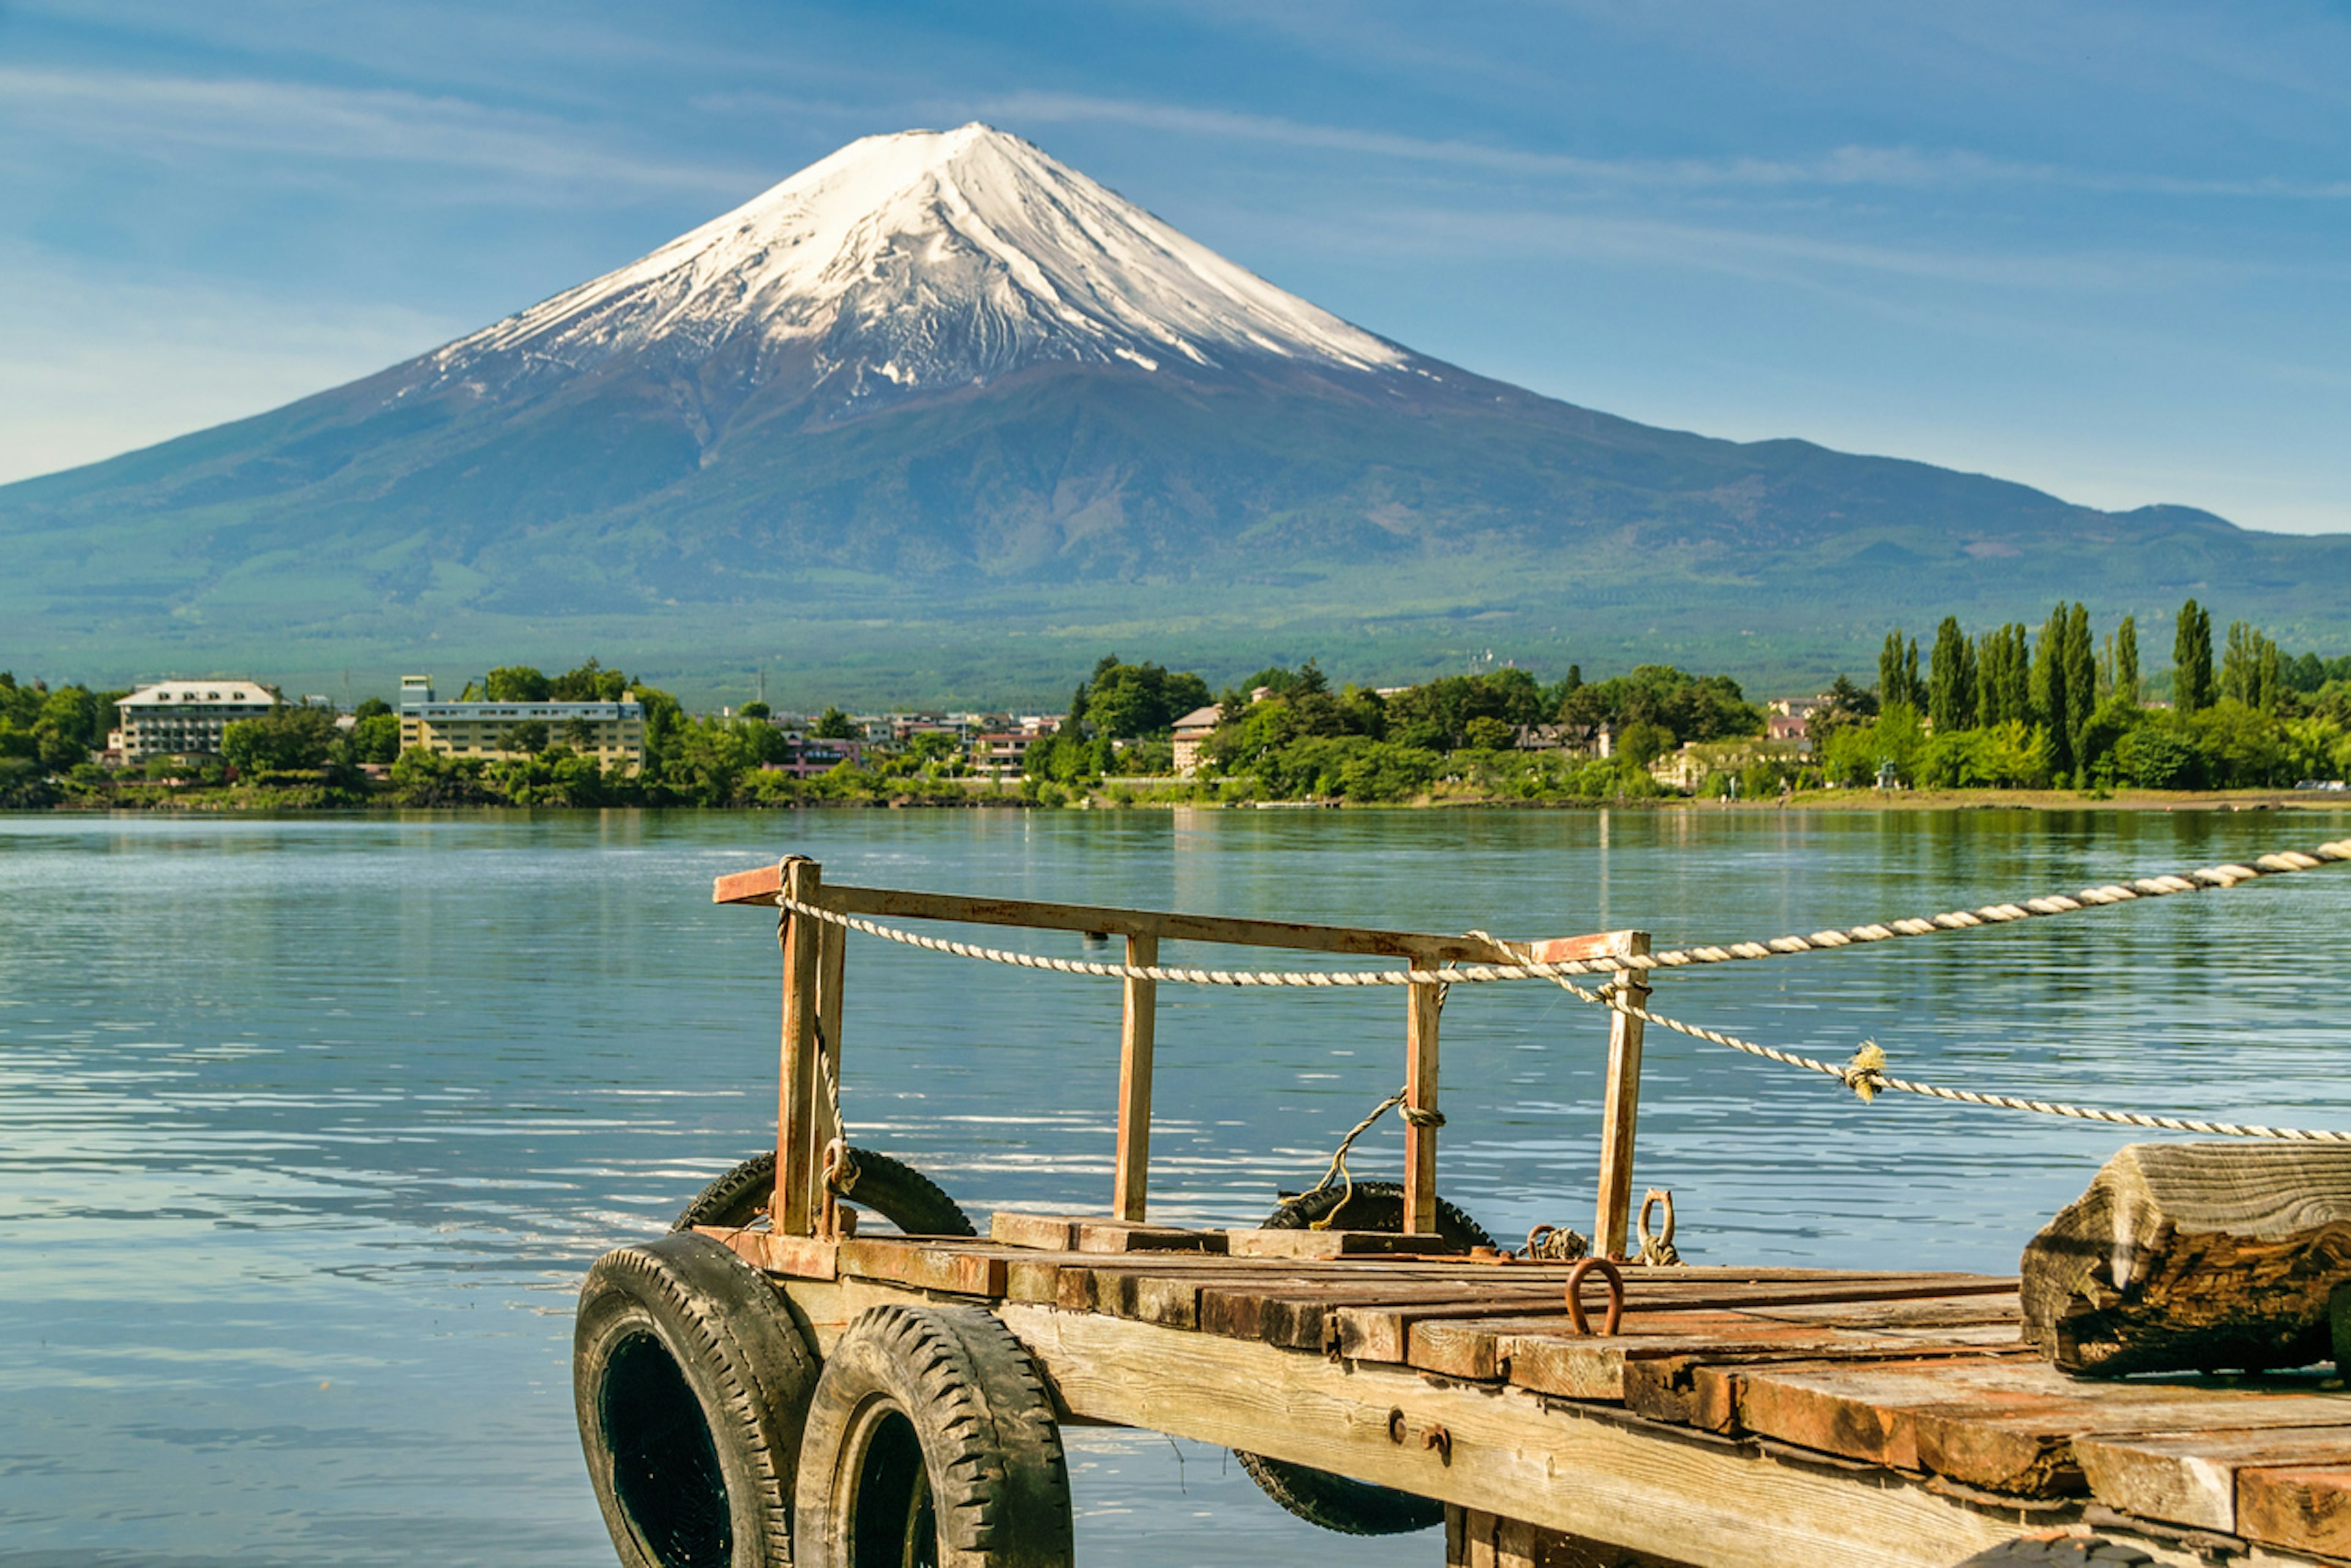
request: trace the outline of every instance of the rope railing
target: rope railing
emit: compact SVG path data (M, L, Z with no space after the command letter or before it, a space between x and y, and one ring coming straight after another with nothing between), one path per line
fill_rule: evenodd
M1199 967L1077 960L994 948L914 933L794 899L779 888L775 900L780 913L801 915L916 948L1032 969L1116 978L1205 985L1320 988L1548 980L1587 1002L1700 1040L1837 1080L1866 1102L1884 1090L1954 1103L2122 1126L2214 1135L2314 1143L2351 1144L2351 1133L2246 1124L2122 1111L1947 1087L1889 1075L1883 1051L1872 1041L1844 1064L1833 1063L1659 1014L1628 1000L1620 984L1595 990L1573 983L1572 976L1645 971L1761 958L1980 926L2213 889L2351 860L2351 838L2321 844L2310 851L2280 851L2260 856L2252 864L2231 863L1962 911L1751 942L1551 963L1450 966L1436 969L1300 971L1212 970ZM1384 1102L1342 1143L1332 1173L1343 1176L1346 1148L1385 1110L1403 1102L1400 1093Z
M1306 971L1226 970L1169 965L1132 965L1023 953L923 935L793 899L779 888L777 907L914 947L1025 968L1093 977L1200 985L1315 988L1546 980L1755 960L2007 923L2201 891L2228 889L2251 882L2351 860L2351 838L2318 845L2309 852L2288 850L2263 854L2250 864L2233 862L1980 907L1755 941L1692 946L1653 953L1569 960L1402 969Z
M1949 1102L2116 1125L2223 1136L2351 1145L2351 1133L2234 1124L2114 1110L1946 1087L1894 1076L1885 1071L1886 1053L1874 1042L1865 1042L1847 1062L1837 1064L1769 1046L1719 1030L1674 1019L1625 1000L1621 993L1604 994L1562 980L1555 982L1586 1002L1621 1012L1682 1035L1838 1080L1866 1103L1881 1091L1891 1091Z

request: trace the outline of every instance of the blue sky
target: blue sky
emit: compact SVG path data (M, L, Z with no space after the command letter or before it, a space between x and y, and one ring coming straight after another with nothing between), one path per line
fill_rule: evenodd
M986 6L222 0L0 0L0 479L55 469L268 407L401 360L638 255L861 134L980 119L1020 133L1277 283L1418 350L1593 408L1740 439L1791 435L2013 476L2095 505L2199 504L2252 528L2351 531L2351 5L1774 4L998 4Z

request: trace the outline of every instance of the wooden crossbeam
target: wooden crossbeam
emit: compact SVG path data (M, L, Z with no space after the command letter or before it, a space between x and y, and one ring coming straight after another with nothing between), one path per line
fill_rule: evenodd
M1350 955L1403 957L1426 964L1514 962L1521 951L1480 937L1013 899L839 884L824 887L821 904L839 913L875 917L923 919ZM773 906L779 885L778 867L765 866L715 878L713 903ZM1614 932L1530 944L1552 963L1614 952Z

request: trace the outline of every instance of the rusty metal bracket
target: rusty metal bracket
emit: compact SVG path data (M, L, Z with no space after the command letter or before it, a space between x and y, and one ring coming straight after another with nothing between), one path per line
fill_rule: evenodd
M1616 1265L1604 1258L1588 1257L1576 1263L1568 1275L1565 1286L1565 1301L1575 1333L1589 1336L1593 1332L1583 1300L1583 1288L1588 1274L1595 1269L1603 1274L1608 1289L1608 1307L1601 1333L1604 1337L1617 1334L1624 1312L1625 1293L1623 1277Z

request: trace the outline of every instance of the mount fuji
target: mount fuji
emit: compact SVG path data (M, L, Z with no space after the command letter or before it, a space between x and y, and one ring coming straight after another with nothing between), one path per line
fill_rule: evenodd
M977 700L1053 690L1100 650L1217 665L1320 653L1366 674L1408 674L1490 646L1536 663L1671 658L1777 677L1858 664L1896 617L2041 614L2057 593L2150 619L2191 591L2283 632L2342 626L2351 540L2257 535L2184 507L2104 514L2009 482L1788 441L1738 444L1645 426L1542 397L1423 356L1279 289L1017 136L975 125L862 139L648 256L416 359L281 409L85 467L0 488L0 625L96 678L241 662L285 674L602 653L696 689L726 689L754 665L846 695Z

